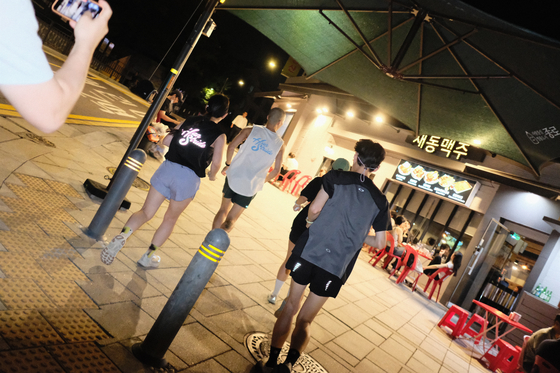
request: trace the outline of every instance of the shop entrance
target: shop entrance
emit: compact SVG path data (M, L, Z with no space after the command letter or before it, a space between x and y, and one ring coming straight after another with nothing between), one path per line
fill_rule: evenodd
M534 265L543 246L536 238L542 233L509 221L498 221L492 218L477 246L475 254L471 257L467 266L451 296L452 303L461 304L467 299L476 299L508 314L514 309L517 300ZM477 312L476 307L471 304L470 311Z

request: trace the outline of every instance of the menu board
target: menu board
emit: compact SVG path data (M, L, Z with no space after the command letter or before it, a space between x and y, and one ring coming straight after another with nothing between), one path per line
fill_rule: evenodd
M393 179L416 188L422 190L467 206L469 206L476 193L480 186L479 182L464 178L442 170L405 160L401 160L393 176Z

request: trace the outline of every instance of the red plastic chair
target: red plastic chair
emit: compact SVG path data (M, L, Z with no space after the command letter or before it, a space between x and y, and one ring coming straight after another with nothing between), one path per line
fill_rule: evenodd
M481 316L477 314L473 314L468 322L463 329L459 334L459 336L466 334L472 337L476 337L475 342L476 344L480 343L482 336L481 332L487 327L487 321ZM478 324L482 327L479 332L471 328L474 323Z
M388 265L392 259L391 258L397 259L397 263L396 267L400 266L401 261L401 257L397 256L393 254L395 246L395 243L393 235L387 232L386 239L390 244L390 249L388 250L385 248L379 250L378 254L370 259L370 263L375 257L376 259L372 265L374 268L383 257L388 256L385 260L385 265L384 263L383 268L387 268Z
M283 176L281 190L283 191L292 183L301 172L302 171L296 170L291 170Z
M297 196L298 196L308 183L311 181L312 177L307 175L304 175L299 178L292 189L292 190L291 194Z
M418 257L418 253L414 248L409 245L405 245L406 251L401 262L399 266L396 265L389 278L395 273L400 270L401 267L404 267L402 271L396 281L397 285L398 284L402 283L407 276L411 270L414 270L417 264ZM407 264L409 260L410 256L413 256L413 262L411 268Z
M560 371L557 369L551 364L546 360L540 356L537 355L535 359L535 363L533 369L534 370L535 370L535 366L538 367L537 373L560 373Z
M438 294L436 298L436 302L439 298L439 296L441 285L446 278L453 274L453 270L446 267L444 268L440 268L430 276L426 285L423 292L426 292L433 281L433 286L429 295L429 299L431 299L437 286L438 289ZM416 278L411 291L415 291L418 281L422 274ZM444 275L438 280L434 280L441 272Z
M514 373L517 368L517 362L519 358L519 351L509 343L499 339L495 341L494 347L498 347L499 353L495 356L489 353L492 349L492 348L487 351L483 356L489 363L488 369L494 372L499 369L504 373Z
M469 315L469 312L456 305L452 305L448 310L444 316L438 323L438 328L443 326L448 327L453 331L451 335L453 339L459 336L464 327ZM453 323L452 319L455 315L459 316L457 322Z

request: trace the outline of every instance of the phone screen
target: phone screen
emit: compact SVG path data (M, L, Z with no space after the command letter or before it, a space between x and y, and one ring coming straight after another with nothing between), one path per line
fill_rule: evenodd
M89 0L62 0L59 2L54 4L53 10L61 15L66 18L76 21L78 21L83 14L87 11L91 12L93 18L97 17L101 10L100 6L96 3Z

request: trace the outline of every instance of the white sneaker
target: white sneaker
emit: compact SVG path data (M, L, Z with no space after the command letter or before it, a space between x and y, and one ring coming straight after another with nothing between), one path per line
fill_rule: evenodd
M158 268L160 264L161 259L160 256L153 254L153 252L151 256L148 256L148 253L144 253L142 257L136 262L143 267L148 268Z
M268 299L267 297L269 303L274 304L276 304L276 296L275 296L271 293L270 295L269 293Z
M113 238L109 244L102 250L101 255L101 260L104 264L109 265L113 262L115 258L118 253L124 246L126 242L126 238L120 234Z

